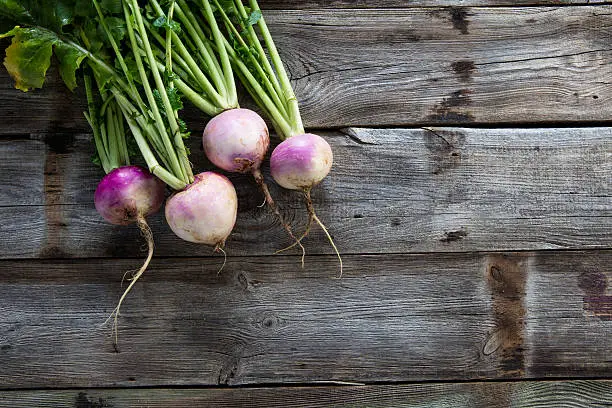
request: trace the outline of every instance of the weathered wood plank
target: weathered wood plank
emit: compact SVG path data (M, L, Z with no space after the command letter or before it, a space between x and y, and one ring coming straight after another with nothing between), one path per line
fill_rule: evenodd
M307 127L332 128L346 126L377 126L423 124L558 122L567 121L607 121L612 115L612 52L609 41L612 35L612 5L582 7L535 7L367 9L329 9L268 11L267 16L293 80ZM62 91L56 73L49 89L25 95L14 90L4 70L0 75L0 115L3 119L0 133L11 134L65 130L85 131L88 127L81 114L84 109L82 89L76 102L67 91ZM201 128L205 117L192 109L184 113L195 129Z
M330 176L313 194L322 219L328 224L343 253L459 252L464 251L605 248L612 246L612 202L611 198L612 128L564 129L487 129L442 128L438 129L395 129L391 130L355 129L325 134L335 150L335 166ZM142 243L137 229L106 225L92 205L93 192L102 174L88 161L92 151L90 136L34 136L32 140L0 140L0 258L140 256ZM290 242L266 208L257 208L263 200L249 177L233 177L239 193L239 220L226 248L234 255L268 255ZM157 256L198 256L209 253L209 249L180 241L164 224L163 215L159 214L150 220L156 236ZM301 229L307 219L300 195L273 187L273 192L290 220ZM323 234L316 230L306 242L309 253L332 253ZM195 137L192 146L194 166L199 170L210 168L200 151ZM28 158L28 171L20 171L19 157Z
M605 4L610 4L610 1L602 0L463 0L459 1L455 0L310 0L306 1L292 0L259 0L258 2L264 11L268 9L288 10L295 9L311 9L328 8L332 9L341 8L394 8L429 7L450 7L454 8L458 11L465 7L518 6L551 6L570 5L577 6L582 5Z
M612 381L564 381L496 383L472 383L401 385L293 387L223 389L141 389L13 391L0 393L0 408L18 408L72 406L79 408L107 407L190 408L198 406L223 407L260 407L271 408L302 407L314 408L323 407L351 407L440 408L444 407L465 408L506 408L513 406L524 408L557 408L561 407L586 408L602 408L612 405Z
M361 382L562 377L608 377L611 371L612 287L612 251L562 252L499 254L457 254L346 256L345 277L333 280L334 257L313 257L302 271L287 257L230 258L222 275L216 275L221 262L208 259L156 259L124 304L120 327L120 353L114 353L108 329L100 327L121 294L120 282L124 271L137 267L137 260L27 261L0 261L0 384L0 388L95 387L288 383L310 383L320 381L350 381Z

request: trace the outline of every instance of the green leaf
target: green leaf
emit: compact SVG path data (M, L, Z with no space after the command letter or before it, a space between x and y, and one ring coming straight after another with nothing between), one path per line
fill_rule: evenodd
M54 34L35 28L26 28L16 27L10 32L0 36L0 38L13 36L12 43L6 50L6 55L4 64L12 78L15 80L15 87L25 92L35 88L41 88L44 82L46 73L50 65L53 51L53 46L58 40Z
M106 17L104 20L108 27L111 34L117 43L120 43L126 35L127 31L127 27L124 19L115 17ZM106 43L110 44L101 26L99 26L101 34L101 38L104 38L105 42Z
M252 26L258 23L258 22L262 17L262 13L260 10L256 10L252 12L251 12L246 22L246 23L248 26Z
M72 91L77 87L76 79L76 71L80 66L86 55L73 47L59 41L55 46L55 52L60 64L59 69L61 77L68 88Z
M183 103L181 99L181 95L178 92L177 88L171 88L169 87L166 89L168 98L170 102L170 104L173 110L179 110L183 109Z
M89 19L82 28L85 37L88 39L89 43L88 50L94 54L96 54L103 48L104 44L105 35L102 28L94 19Z
M0 0L0 15L7 18L11 20L15 23L22 24L31 24L35 22L32 16L21 3L20 1L14 0Z
M121 0L101 0L100 3L100 7L104 10L112 14L117 14L122 13L123 9Z
M124 57L124 61L130 75L132 79L135 83L141 84L142 82L139 73L135 58L131 52ZM122 68L120 64L119 59L115 59L115 68L118 72L122 72Z
M58 33L62 32L63 27L70 24L74 21L76 5L76 0L46 0L42 1L32 0L0 0L0 14L12 20L16 23L22 25L37 25L48 29Z
M173 20L168 21L166 17L164 16L160 16L153 22L153 26L157 28L171 29L171 30L180 35L182 31L181 25L177 22Z
M163 101L161 94L158 89L154 89L152 93L156 103L161 113L166 114Z
M93 4L92 0L76 0L74 9L75 13L75 16L84 17L96 17L97 13Z
M182 119L180 118L179 117L177 122L178 122L180 130L183 135L187 134L187 137L189 136L187 133L188 131L187 123Z
M64 1L56 1L56 5L53 10L55 15L56 21L60 29L65 26L72 23L74 16L74 3L68 0Z

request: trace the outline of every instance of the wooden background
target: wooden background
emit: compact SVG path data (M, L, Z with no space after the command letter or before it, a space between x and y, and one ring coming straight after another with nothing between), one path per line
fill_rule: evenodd
M216 274L223 260L205 248L180 241L165 226L161 214L152 218L157 256L122 308L119 353L113 349L109 328L101 326L120 298L123 272L139 267L144 254L138 230L106 225L93 207L93 190L103 174L90 163L92 144L85 120L83 90L70 95L52 69L46 89L25 94L15 90L4 69L0 73L0 407L193 407L197 406L324 407L611 407L612 401L612 2L539 0L293 1L261 0L272 30L290 71L307 126L325 136L334 149L336 161L331 175L314 193L315 203L344 255L345 275L337 280L338 264L320 231L305 241L309 255L303 271L296 252L274 257L271 253L289 243L279 225L260 205L262 198L248 177L234 177L239 195L239 219L226 248L231 255L222 274ZM284 211L298 228L305 224L305 210L299 196L273 188ZM201 153L197 136L207 119L191 108L184 113L196 135L191 139L195 170L212 169Z

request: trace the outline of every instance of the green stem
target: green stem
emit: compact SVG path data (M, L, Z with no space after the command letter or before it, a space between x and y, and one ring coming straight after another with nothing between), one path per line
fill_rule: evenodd
M138 124L132 117L133 113L130 108L130 105L126 98L115 89L112 90L119 105L122 109L127 122L151 173L155 175L176 191L180 191L186 187L186 183L182 180L179 179L159 165L145 138L142 133Z
M223 110L232 109L234 106L228 106L222 97L215 89L206 76L201 70L198 64L194 59L179 37L173 31L173 40L176 45L176 50L183 59L185 60L195 79L203 89L208 98L218 107ZM165 39L162 45L165 49Z
M252 44L254 44L258 53L260 57L261 62L269 75L264 76L270 81L271 80L276 94L281 95L283 92L275 72L270 63L267 57L263 47L252 25L248 25L246 28L248 34L251 40ZM248 20L248 15L242 3L242 0L234 0L234 2L243 20L243 21ZM282 104L284 108L288 107L284 104Z
M166 112L166 114L175 143L177 158L172 145L168 147L172 157L173 169L178 178L188 182L190 179L187 168L190 168L183 142L179 126L176 119L172 113L173 109L168 97L166 89L158 69L146 31L137 1L138 0L130 0L132 4L134 17L141 37L143 41L144 49L147 55L150 69L152 75ZM176 158L177 163L174 162Z
M119 161L119 148L117 135L115 130L116 130L112 109L107 109L105 116L106 118L106 129L108 140L109 154L109 158L110 162L113 167L121 167L121 163Z
M215 52L211 46L211 40L205 35L203 31L202 26L199 22L197 17L192 13L190 8L188 4L183 0L178 0L179 5L181 9L188 21L195 30L195 32L202 42L207 53L213 56L217 56ZM215 66L215 70L220 73L223 71L216 57L212 59ZM191 43L188 38L186 38L189 46L196 49L196 45Z
M109 173L112 169L110 166L106 152L102 143L96 107L92 89L92 81L89 75L85 74L84 78L88 107L88 111L85 115L92 129L94 137L94 141L98 155L105 173Z
M113 108L118 119L116 122L117 127L117 131L120 136L121 148L120 152L122 156L121 162L125 165L130 165L130 160L129 153L127 145L127 139L123 118L122 112L121 112L119 107L116 102L113 104Z
M173 62L177 64L183 72L178 72L185 82L192 80L196 81L195 76L183 58L181 58L179 54L173 51L172 56ZM165 55L164 51L161 51L160 48L167 49L166 40L159 35L156 31L151 29L151 25L145 20L145 24L150 33L153 37L159 44L155 51L158 57ZM145 52L141 50L142 54Z
M278 94L281 94L280 88L277 92L273 84L266 73L261 66L258 59L257 59L250 50L248 52L250 61L255 68L260 77L264 80L264 84L267 88L268 94L274 101L281 114L287 117L288 115L285 105ZM244 48L249 49L248 46L223 9L222 9L217 0L214 0L217 8L218 8L228 30L230 30ZM267 63L265 55L262 48L263 58ZM275 75L273 78L276 79Z
M125 1L123 5L128 34L131 43L137 66L149 105L164 148L166 158L170 164L171 172L178 178L187 182L185 175L183 175L183 167L179 161L165 126L165 122L162 117L153 94L148 77L143 65L136 40L134 27L132 25L128 6ZM142 20L139 7L136 0L129 0L133 10L135 23L137 24L147 56L152 53L150 46L146 38L146 32ZM159 75L154 60L150 71ZM159 90L162 95L166 95L165 89ZM170 113L173 109L167 109Z
M135 98L137 102L138 106L143 107L144 103L141 98L134 83L133 78L128 68L116 42L115 39L107 25L102 11L97 0L92 0L97 12L99 19L101 25L115 53L117 60L118 60L125 77L128 85L131 91L131 96Z
M226 98L232 94L228 94L228 90L224 81L222 73L218 70L219 64L214 54L209 53L208 50L196 29L193 25L183 9L180 2L176 9L177 15L186 29L195 45L194 47L202 58L209 74L220 96L224 97L227 99L224 104L230 104L231 100ZM155 2L155 0L150 1Z
M290 133L284 135L283 139L299 134L305 133L299 109L298 102L283 64L263 16L257 23L263 37L271 59L280 81L284 96L290 109L292 128ZM261 12L257 0L249 0L251 10Z
M243 79L243 83L247 83L252 89L252 95L258 95L261 101L261 106L267 113L270 118L275 121L278 127L283 132L278 135L282 138L285 135L291 134L292 128L285 118L279 111L274 103L267 94L245 64L235 52L227 40L224 38L224 44L228 53Z
M230 99L233 104L238 104L237 92L230 60L228 55L223 45L224 38L220 31L213 13L212 9L208 0L202 0L204 8L204 14L209 24L221 61L226 82L230 92Z

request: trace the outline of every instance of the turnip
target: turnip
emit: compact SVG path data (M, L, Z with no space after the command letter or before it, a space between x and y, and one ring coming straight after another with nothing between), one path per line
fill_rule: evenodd
M302 264L305 252L304 247L295 237L289 224L285 222L281 213L271 195L260 168L270 145L269 131L265 122L256 112L246 109L233 109L224 112L213 118L207 125L203 133L203 147L206 155L212 163L224 170L237 173L251 173L264 194L265 202L275 214L289 235L302 250Z
M220 246L230 233L236 217L235 192L227 179L209 174L205 177L194 178L183 139L190 136L178 112L182 107L181 94L185 94L213 115L238 106L232 75L211 75L216 91L206 76L199 76L195 89L204 92L206 98L198 94L173 73L174 48L172 42L176 35L172 18L175 2L170 2L168 13L161 25L168 28L163 50L152 45L149 36L151 23L144 18L137 0L126 0L110 4L93 0L79 5L78 13L67 7L60 17L34 2L21 2L13 9L1 14L15 22L15 27L0 38L14 37L4 64L16 82L16 88L25 90L42 87L53 52L60 63L60 72L67 86L73 90L77 85L76 71L89 73L84 76L89 110L85 115L92 128L99 163L107 174L99 185L95 195L96 208L107 221L118 225L138 224L149 245L148 256L114 309L115 346L117 342L117 321L121 304L130 290L149 264L153 251L153 238L145 218L159 209L164 196L164 183L179 193L170 198L169 207L181 197L182 207L176 211L177 216L193 214L197 217L197 235L208 238L200 242ZM224 205L224 213L201 212L202 185L208 197L217 197ZM149 170L130 165L128 140L134 141ZM202 183L202 179L225 180L217 183ZM225 58L220 65L229 66L229 59ZM93 88L94 81L97 87L97 98ZM182 44L176 44L183 55ZM189 65L176 68L189 70ZM211 60L212 67L220 66Z
M158 212L165 198L165 183L141 166L130 165L130 160L123 115L117 102L97 82L97 87L102 106L98 106L93 90L93 82L90 75L85 75L84 79L89 110L84 114L93 131L98 161L106 173L98 185L94 195L95 208L106 221L115 225L124 225L137 224L147 244L148 254L143 264L133 275L130 283L122 295L116 307L111 315L114 319L113 330L115 334L115 346L117 343L117 321L122 303L134 285L146 270L152 258L154 249L153 234L146 220L148 216Z
M166 201L166 218L173 232L181 238L193 242L214 246L216 250L221 250L235 223L237 212L236 193L232 184L224 177L211 172L193 176L183 139L189 135L177 112L183 107L176 85L183 83L173 74L172 55L172 29L166 34L165 65L158 64L158 56L149 40L149 30L136 0L129 0L122 3L127 39L124 45L131 53L136 70L128 68L124 55L106 23L102 9L94 0L101 27L115 55L120 72L112 74L109 87L113 103L118 105L145 161L152 173L177 192ZM115 345L117 342L117 319L122 301L146 267L151 255L151 246L148 261L133 278L114 312L115 320ZM173 6L172 2L165 24L172 25ZM97 80L101 81L105 74L95 70ZM131 190L132 199L137 200L139 191Z
M117 321L123 301L134 285L147 268L153 256L154 244L152 232L145 218L159 211L165 197L165 186L163 182L145 169L138 166L123 166L113 170L104 177L98 185L94 198L96 210L110 223L117 225L129 225L136 222L147 243L148 249L148 254L144 263L133 275L130 283L122 295L113 313L114 319L115 345L117 343Z
M241 0L233 0L222 4L217 0L213 0L220 18L224 23L226 38L224 46L234 65L239 78L244 86L264 113L268 116L277 132L283 142L276 147L271 156L271 168L272 176L279 185L289 189L301 191L304 195L308 207L309 221L304 234L295 242L299 243L308 234L312 222L316 222L324 231L339 259L341 276L343 266L340 254L330 234L316 214L311 198L311 190L325 178L331 169L333 157L329 144L319 136L305 132L299 109L298 102L281 59L256 0L248 0L249 12ZM254 30L257 26L259 33Z
M176 86L193 104L204 112L214 117L208 124L203 133L203 144L206 155L213 164L228 172L251 173L265 196L265 202L277 217L291 238L304 250L302 245L295 237L289 224L285 222L281 213L272 197L261 172L260 167L269 146L269 136L266 122L256 112L239 108L233 70L231 63L236 61L231 50L226 49L227 40L223 36L215 18L213 8L208 0L201 0L194 5L183 0L172 1L170 9L166 12L157 0L149 0L158 17L148 25L149 31L157 47L157 66L167 72L173 66L177 68L174 73ZM171 43L175 47L172 55L165 54L161 51L168 48ZM156 28L165 28L165 38ZM168 23L172 16L177 16L172 25ZM160 59L165 55L164 64ZM177 29L178 23L182 29ZM198 59L205 64L198 63Z
M190 242L214 246L218 251L222 249L235 224L237 213L237 194L231 182L224 176L211 172L205 172L195 176L195 181L180 192L174 193L167 201L165 209L166 219L173 232L182 239Z

